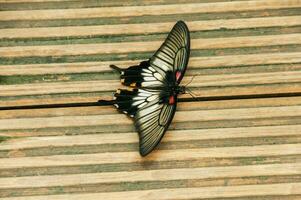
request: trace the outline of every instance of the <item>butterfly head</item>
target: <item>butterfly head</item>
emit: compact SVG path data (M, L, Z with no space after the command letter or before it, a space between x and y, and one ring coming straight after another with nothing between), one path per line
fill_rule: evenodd
M177 93L180 94L185 94L186 92L186 87L184 86L178 86L177 89Z

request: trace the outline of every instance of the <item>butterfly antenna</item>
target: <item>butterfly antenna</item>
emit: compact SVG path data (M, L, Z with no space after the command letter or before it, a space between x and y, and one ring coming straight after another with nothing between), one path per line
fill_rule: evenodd
M186 88L186 91L188 91L188 94L193 98L197 98L197 95L194 93L188 88Z
M196 75L193 75L193 76L189 82L190 83L188 83L185 85L186 91L188 91L188 93L191 97L196 98L197 98L198 95L194 93L188 88L186 86L187 86L192 82Z
M197 75L193 75L193 76L189 82L189 83L186 84L185 87L191 83L195 77Z

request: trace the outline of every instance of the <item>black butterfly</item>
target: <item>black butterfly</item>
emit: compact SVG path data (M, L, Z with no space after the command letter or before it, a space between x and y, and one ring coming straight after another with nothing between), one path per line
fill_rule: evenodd
M190 51L190 37L188 28L183 21L178 21L174 26L165 41L161 46L149 60L143 61L138 66L131 66L126 69L121 69L114 65L109 66L120 73L121 83L130 87L127 89L118 89L114 95L115 99L109 102L115 105L118 109L134 119L135 126L139 134L140 154L145 157L148 154L158 145L171 122L176 111L177 95L185 93L185 86L179 86L187 67Z

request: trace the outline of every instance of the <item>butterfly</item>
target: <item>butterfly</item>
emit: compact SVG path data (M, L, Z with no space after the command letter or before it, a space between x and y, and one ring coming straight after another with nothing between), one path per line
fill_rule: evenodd
M178 21L174 26L163 43L150 59L141 62L139 65L131 66L126 69L122 69L114 65L109 66L120 73L121 83L129 88L127 89L118 89L114 95L114 100L110 101L118 110L133 118L136 129L139 135L139 148L141 156L146 156L158 145L168 128L174 116L176 110L178 94L185 94L185 86L179 85L185 73L189 59L190 49L190 36L188 26L182 21ZM104 102L102 99L100 102Z

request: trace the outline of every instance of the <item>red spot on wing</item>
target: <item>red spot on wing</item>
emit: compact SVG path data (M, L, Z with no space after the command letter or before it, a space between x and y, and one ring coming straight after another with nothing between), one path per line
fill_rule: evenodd
M174 104L175 103L175 99L174 96L170 96L169 99L169 104Z
M176 80L178 81L179 80L181 76L181 72L179 71L177 71L176 74Z

